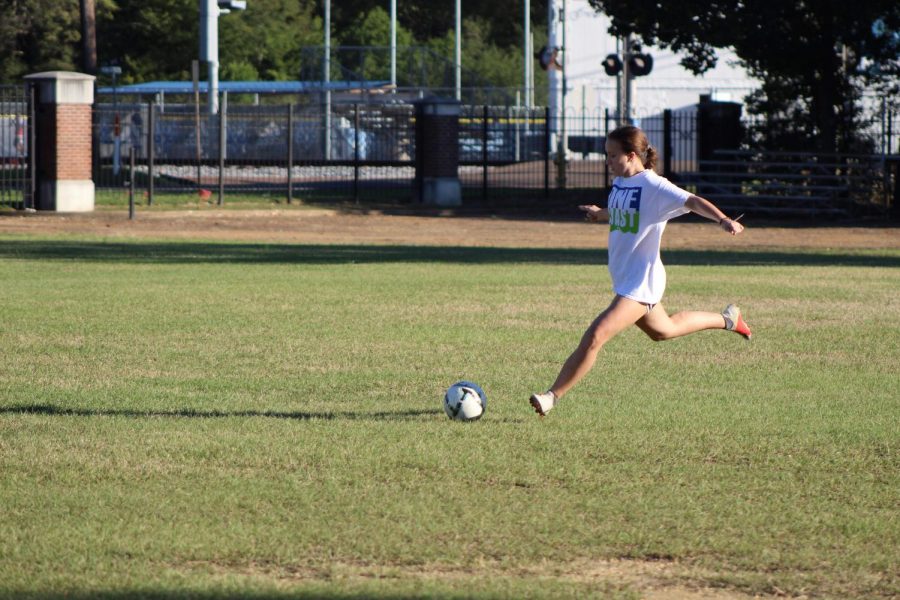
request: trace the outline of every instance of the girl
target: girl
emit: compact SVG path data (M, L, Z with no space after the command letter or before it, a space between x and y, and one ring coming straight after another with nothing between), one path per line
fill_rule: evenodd
M583 336L577 348L565 362L552 386L545 392L532 395L529 404L543 417L592 367L599 351L606 342L634 323L656 342L707 329L723 329L736 332L749 340L752 335L736 306L729 304L722 313L686 311L669 316L660 303L666 283L665 271L660 258L660 242L667 220L692 212L717 222L725 232L735 235L743 231L743 226L734 219L730 219L709 201L679 188L654 172L657 154L641 129L624 125L608 134L606 144L607 163L614 177L606 210L590 204L579 206L589 221L609 220L608 267L616 294L609 307L595 319Z

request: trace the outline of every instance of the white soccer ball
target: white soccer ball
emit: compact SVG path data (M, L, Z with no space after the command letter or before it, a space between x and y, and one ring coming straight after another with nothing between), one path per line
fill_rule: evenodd
M444 409L449 418L462 421L471 421L479 419L485 412L487 404L486 394L481 387L474 383L467 381L460 381L450 386L445 395L443 403Z

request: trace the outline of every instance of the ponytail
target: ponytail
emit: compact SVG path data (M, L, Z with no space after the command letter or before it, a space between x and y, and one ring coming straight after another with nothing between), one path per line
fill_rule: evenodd
M644 160L643 158L642 162L645 168L655 170L658 160L658 154L655 148L648 144Z

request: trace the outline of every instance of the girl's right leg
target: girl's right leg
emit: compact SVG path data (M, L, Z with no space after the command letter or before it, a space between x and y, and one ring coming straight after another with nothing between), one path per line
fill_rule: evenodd
M616 296L608 308L595 319L584 334L577 348L564 363L553 385L550 390L557 400L565 394L591 369L602 346L609 340L622 331L642 318L647 314L647 306L636 301L620 296Z

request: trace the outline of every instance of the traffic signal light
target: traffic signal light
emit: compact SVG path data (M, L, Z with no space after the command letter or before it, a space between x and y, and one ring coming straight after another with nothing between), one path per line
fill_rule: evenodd
M616 76L623 70L623 64L619 56L615 54L609 54L602 62L605 73L609 76Z
M633 52L628 57L629 76L634 77L647 75L652 71L653 61L652 56L648 54L639 52ZM617 76L622 72L624 65L622 59L616 54L609 54L601 63L606 74L610 76Z
M653 60L651 55L644 53L636 52L638 53L632 53L629 59L629 67L630 73L634 76L644 76L649 74L652 70L653 64Z

